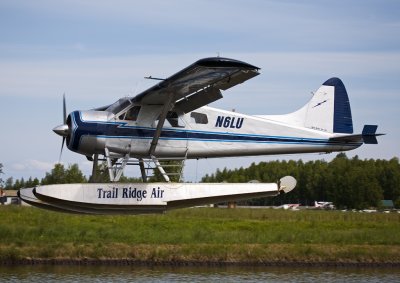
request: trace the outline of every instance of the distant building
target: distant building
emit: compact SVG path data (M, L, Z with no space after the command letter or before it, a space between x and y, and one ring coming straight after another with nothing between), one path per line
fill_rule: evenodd
M17 195L18 190L2 190L6 193L5 194L3 202L4 205L17 204L21 204L21 201Z
M381 205L383 209L394 209L394 204L392 200L381 200Z

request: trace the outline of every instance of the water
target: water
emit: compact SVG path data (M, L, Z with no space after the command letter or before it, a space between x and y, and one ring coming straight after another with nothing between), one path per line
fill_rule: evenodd
M0 266L0 282L236 282L316 282L320 281L327 282L400 282L400 270L393 268L384 268L380 269L364 268L351 269L345 268L291 268L287 267L283 268L271 267L258 268L244 267L202 268L186 267L161 267L103 266L45 266Z

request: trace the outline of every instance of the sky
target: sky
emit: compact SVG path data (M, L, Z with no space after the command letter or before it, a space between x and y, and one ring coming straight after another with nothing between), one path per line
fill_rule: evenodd
M33 1L15 0L0 0L0 161L3 165L3 180L9 177L19 178L44 177L58 161L62 138L52 132L53 128L62 123L62 94L66 95L67 111L90 109L109 104L122 97L132 96L152 86L156 82L144 79L145 76L168 77L201 58L219 56L241 60L261 68L261 75L224 92L224 98L209 106L250 114L284 114L297 110L305 104L324 81L333 76L341 78L349 94L355 132L360 133L364 124L377 124L379 132L388 134L379 138L379 145L366 145L345 154L350 157L389 159L400 156L399 144L400 68L400 1L376 0L345 1L225 0L116 1L40 0ZM186 181L198 181L206 174L214 173L216 169L247 167L253 162L288 159L316 160L321 159L328 161L335 157L334 154L308 154L196 160L186 162L184 176ZM91 163L83 156L64 149L61 160L64 165L76 163L86 175L90 175ZM125 169L125 176L140 176L139 167Z

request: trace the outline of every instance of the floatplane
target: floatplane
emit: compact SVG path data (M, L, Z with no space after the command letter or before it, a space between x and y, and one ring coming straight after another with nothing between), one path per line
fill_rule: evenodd
M19 195L22 200L38 207L64 212L94 214L129 214L165 212L170 209L260 197L274 196L292 190L297 181L289 175L274 183L199 184L171 182L169 173L164 170L164 160L177 160L181 162L191 159L322 152L326 153L351 150L364 144L376 144L376 125L366 125L360 134L354 134L350 105L345 86L339 78L330 78L314 93L310 101L297 111L283 115L249 115L213 108L207 105L223 97L222 92L260 74L260 68L239 60L217 57L199 60L168 78L163 79L151 77L146 78L159 80L157 84L133 97L126 97L106 106L84 111L74 111L66 115L65 96L63 102L63 124L54 128L54 132L62 137L61 153L65 142L69 150L83 155L93 162L93 180L100 159L106 163L111 183L68 184L39 186L20 190ZM118 183L126 165L139 165L143 183ZM149 169L158 169L165 181L158 183L147 182Z

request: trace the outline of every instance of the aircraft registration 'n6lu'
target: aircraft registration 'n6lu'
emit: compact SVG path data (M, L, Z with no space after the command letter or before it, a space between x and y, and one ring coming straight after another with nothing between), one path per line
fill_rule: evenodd
M354 149L364 144L376 144L376 125L365 125L361 133L354 135L350 104L344 84L337 78L331 78L322 84L307 104L296 112L283 115L249 115L213 108L207 105L223 97L222 92L260 74L260 68L238 60L218 57L201 59L173 75L165 79L134 97L122 98L110 105L86 111L74 111L67 116L64 102L64 123L52 130L61 136L70 150L86 156L96 166L100 157L106 161L111 181L117 183L126 165L132 163L132 158L140 166L143 182L138 184L84 184L45 186L20 191L21 198L37 206L58 210L79 213L131 213L158 212L173 208L253 197L277 195L281 190L292 190L297 182L291 177L285 177L277 184L231 184L225 187L220 184L172 184L160 161L241 156L345 151ZM147 184L147 170L151 164L161 172L166 183Z

